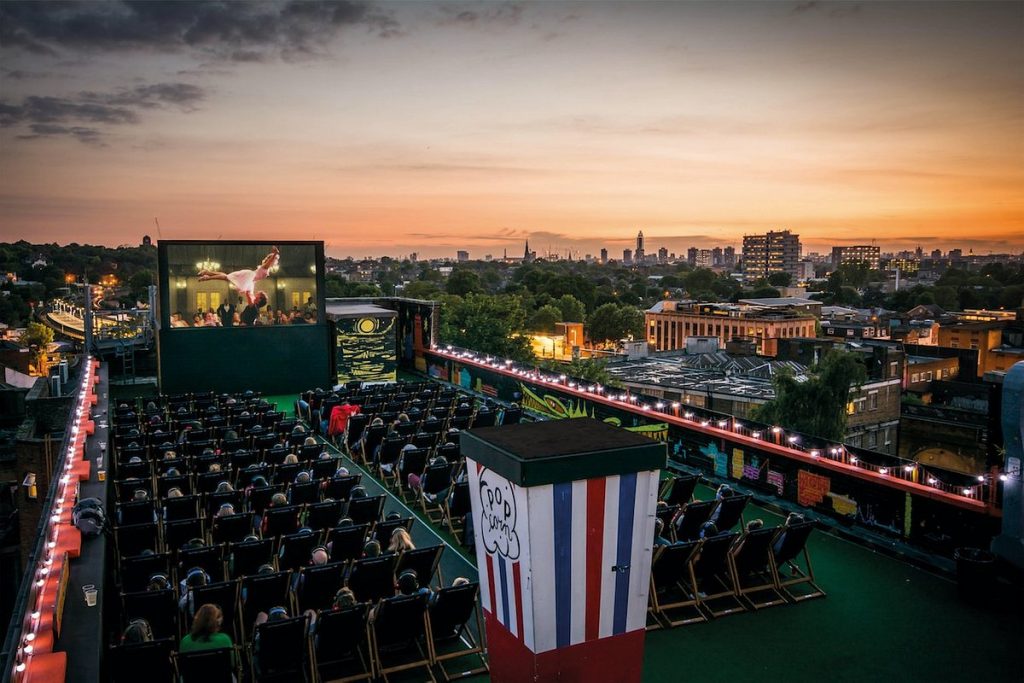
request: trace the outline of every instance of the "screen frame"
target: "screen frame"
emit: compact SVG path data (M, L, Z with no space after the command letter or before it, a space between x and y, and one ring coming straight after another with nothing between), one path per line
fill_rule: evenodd
M215 330L221 333L243 333L248 334L257 333L263 326L206 327L172 328L170 322L170 278L168 252L168 247L212 245L219 247L244 246L248 247L265 245L314 247L314 255L316 290L316 299L318 314L316 323L305 327L327 327L326 312L326 277L324 241L310 240L158 240L158 309L156 318L158 329L172 330L176 334L208 334Z

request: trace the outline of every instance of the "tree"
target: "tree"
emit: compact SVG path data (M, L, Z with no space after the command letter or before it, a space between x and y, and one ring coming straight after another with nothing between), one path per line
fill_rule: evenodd
M529 340L520 334L525 326L526 314L519 297L512 295L491 295L469 294L464 297L449 295L442 296L440 335L443 342L474 350L481 353L494 355L522 362L533 362L533 355Z
M44 371L43 365L46 357L49 344L53 342L54 338L54 333L52 329L40 323L30 322L19 341L22 346L30 349L31 359L41 375Z
M585 305L578 299L570 294L565 294L557 300L556 304L561 312L560 322L584 322L585 318Z
M459 296L464 296L473 293L478 293L482 291L483 287L480 278L474 271L464 268L456 268L450 275L446 284L446 289L447 293Z
M556 329L556 325L561 319L561 311L558 307L548 304L538 309L531 317L529 323L529 328L531 331L553 333Z
M436 282L424 280L418 280L412 282L405 286L401 293L401 296L416 299L423 299L428 300L436 298L442 291L440 287Z
M804 381L798 381L791 372L782 371L773 378L776 398L752 410L752 418L763 423L778 425L788 429L834 441L840 441L844 438L850 389L863 384L867 377L865 367L857 355L849 352L832 350L821 359L809 372L809 377Z
M138 301L145 301L148 299L147 294L147 288L155 283L154 275L152 271L147 269L141 269L129 278L128 283L131 290L132 298Z
M769 275L767 284L778 287L788 287L792 282L792 275L788 272L776 272Z
M626 337L643 338L644 334L644 318L642 313L634 307L609 303L598 307L590 317L589 330L591 340L595 342L602 342L621 339Z
M547 370L565 375L572 378L600 384L611 387L618 387L621 383L607 370L608 360L597 358L575 358L567 363L552 361L544 361L541 365Z

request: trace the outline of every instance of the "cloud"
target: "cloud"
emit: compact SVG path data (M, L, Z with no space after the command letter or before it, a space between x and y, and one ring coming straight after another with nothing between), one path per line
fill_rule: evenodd
M798 3L793 9L791 13L796 14L804 13L818 8L820 4L817 0L809 0L807 1Z
M47 137L69 136L87 144L100 144L102 131L82 124L113 126L140 123L139 111L173 107L186 112L194 111L205 96L205 91L200 87L184 83L159 83L106 93L83 91L72 97L26 96L19 105L0 101L0 128L26 125L30 133L18 135L19 139L35 139Z
M523 8L521 4L513 2L462 3L450 5L441 5L438 9L440 13L439 24L444 25L457 25L471 27L486 25L499 25L510 26L517 25L522 18Z
M0 5L0 46L19 48L34 54L57 55L66 50L90 51L127 50L166 52L198 51L221 59L247 62L264 60L276 56L288 60L324 54L328 43L346 27L361 26L386 38L399 33L399 25L390 12L378 10L366 2L343 0L291 0L283 2L180 1L121 0L116 2L5 2Z

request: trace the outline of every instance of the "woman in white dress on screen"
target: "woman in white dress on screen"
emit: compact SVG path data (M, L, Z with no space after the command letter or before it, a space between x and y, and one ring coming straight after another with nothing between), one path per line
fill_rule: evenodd
M226 280L237 289L239 293L245 296L248 304L253 305L257 300L255 289L256 282L268 277L270 268L274 267L279 261L280 256L278 246L273 246L270 253L266 256L255 270L243 269L227 273L205 270L200 271L198 277L199 281L218 280ZM266 301L265 295L261 298Z

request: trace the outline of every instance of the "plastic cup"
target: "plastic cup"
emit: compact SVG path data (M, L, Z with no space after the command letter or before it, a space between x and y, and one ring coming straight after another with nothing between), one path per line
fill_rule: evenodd
M96 605L98 591L93 583L82 586L87 606L92 607Z
M100 482L104 482L106 479L106 471L104 470L98 470L97 475L99 483Z

